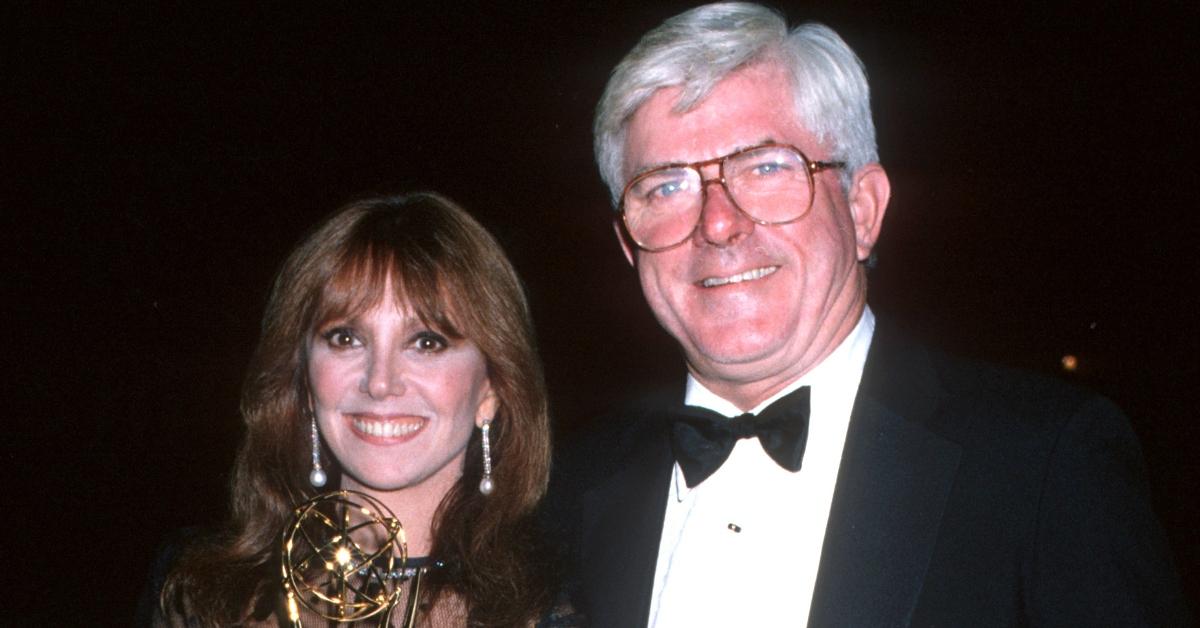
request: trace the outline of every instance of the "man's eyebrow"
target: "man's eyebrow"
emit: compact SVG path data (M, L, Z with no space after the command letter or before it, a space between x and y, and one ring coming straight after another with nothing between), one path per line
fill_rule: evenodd
M640 165L639 167L632 169L633 174L630 178L635 177L650 171L666 167L681 167L704 162L709 160L699 160L697 161L669 161L657 162L647 165ZM732 149L723 153L718 157L724 157L743 150L766 144L779 144L782 143L769 136L761 140L745 144L739 144Z
M657 162L646 165L642 165L632 169L632 174L629 178L631 179L651 171L672 166L685 166L690 162L668 161L666 162Z

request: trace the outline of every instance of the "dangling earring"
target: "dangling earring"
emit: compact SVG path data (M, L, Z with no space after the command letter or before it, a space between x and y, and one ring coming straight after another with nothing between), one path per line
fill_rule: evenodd
M481 424L482 440L483 464L483 476L479 486L480 492L486 496L491 494L494 489L494 483L492 477L492 464L490 448L490 440L489 436L491 419L487 419Z
M309 479L313 487L318 488L324 487L327 481L327 476L321 465L320 458L320 446L319 433L315 416L311 411L305 411L311 417L312 468Z

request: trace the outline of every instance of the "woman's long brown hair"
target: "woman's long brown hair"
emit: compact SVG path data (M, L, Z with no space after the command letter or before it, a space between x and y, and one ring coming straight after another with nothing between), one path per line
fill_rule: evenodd
M294 249L276 278L263 319L261 337L243 387L241 410L246 430L233 469L230 518L222 530L190 545L167 580L160 599L166 614L193 618L203 625L227 625L266 616L276 609L281 589L279 539L295 505L319 493L308 483L311 453L304 411L307 395L305 341L323 322L360 313L379 302L390 277L400 300L406 300L421 319L442 332L471 340L486 358L490 382L501 403L490 432L496 490L486 497L477 490L482 474L480 434L477 429L469 442L463 476L444 498L435 517L432 556L451 566L435 580L424 603L434 603L448 591L465 601L473 626L525 625L552 602L545 568L529 549L536 544L531 522L533 509L545 491L549 472L550 442L545 389L529 311L519 279L496 240L463 210L435 193L364 199L342 208ZM329 470L333 487L340 476L335 463Z

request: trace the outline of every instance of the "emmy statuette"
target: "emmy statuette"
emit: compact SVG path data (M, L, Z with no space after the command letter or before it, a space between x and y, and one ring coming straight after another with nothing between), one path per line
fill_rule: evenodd
M401 627L408 628L414 624L424 567L415 569L408 567L407 543L402 525L383 504L371 496L356 491L340 490L318 496L298 506L282 536L282 574L288 617L294 627L301 628L300 605L326 619L346 623L377 619L377 626L390 626L393 612L402 600L407 599Z

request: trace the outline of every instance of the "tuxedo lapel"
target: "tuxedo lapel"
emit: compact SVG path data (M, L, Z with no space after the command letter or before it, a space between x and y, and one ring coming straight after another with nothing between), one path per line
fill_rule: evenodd
M661 532L673 463L666 434L660 422L652 420L642 436L632 441L630 455L626 456L626 464L583 497L582 559L587 566L584 590L588 592L587 608L590 622L596 626L644 626L647 622Z
M877 329L851 418L827 528L809 622L813 626L882 626L907 625L916 603L935 544L942 513L959 464L960 447L933 429L940 389L927 357L919 348L901 346L887 329Z

